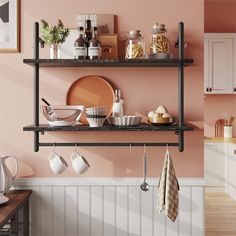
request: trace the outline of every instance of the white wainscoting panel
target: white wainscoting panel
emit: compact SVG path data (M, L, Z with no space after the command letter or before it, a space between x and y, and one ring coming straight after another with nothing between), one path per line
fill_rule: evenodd
M180 208L178 217L175 223L168 219L157 211L157 187L158 179L147 179L151 189L147 192L141 191L139 187L143 180L127 178L121 179L104 178L90 179L59 179L17 179L15 182L15 189L32 189L33 192L30 203L30 228L31 236L204 236L204 187L205 183L204 179L180 179Z

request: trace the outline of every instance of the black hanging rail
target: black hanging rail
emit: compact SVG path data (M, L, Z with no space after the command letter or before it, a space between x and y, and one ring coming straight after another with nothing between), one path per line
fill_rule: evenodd
M131 143L113 142L109 142L91 143L84 143L86 142L80 143L75 142L65 143L59 143L55 142L57 143L39 143L39 146L47 147L54 146L60 147L71 146L71 147L74 146L93 147L130 147L147 146L151 147L162 146L179 146L179 143L174 143L168 142L170 143L165 142L161 143L149 143L137 142Z
M149 60L151 59L129 60L86 60L64 59L39 59L39 22L34 22L34 59L24 59L23 62L34 67L34 83L33 87L34 91L34 124L23 128L24 131L34 131L34 151L38 152L40 146L45 147L54 146L76 146L74 145L83 146L106 146L110 147L117 146L121 147L124 146L141 146L145 145L150 146L178 146L181 153L184 149L184 132L193 130L192 127L184 124L184 67L193 63L193 59L184 59L184 26L183 22L179 22L178 35L179 41L178 50L179 58L177 59ZM39 93L40 89L39 82L39 67L178 67L178 124L165 127L159 127L148 125L142 125L135 127L126 127L128 128L121 127L107 126L96 129L84 126L66 127L50 127L47 125L39 125ZM104 131L174 131L177 136L178 134L178 142L137 142L133 143L115 142L77 143L72 142L68 143L40 143L39 138L39 133L43 134L48 131L97 131L95 130Z

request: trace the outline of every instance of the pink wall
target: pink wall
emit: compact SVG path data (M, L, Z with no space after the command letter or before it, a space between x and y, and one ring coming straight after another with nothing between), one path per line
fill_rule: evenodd
M208 33L217 33L215 32L223 33L236 32L236 0L228 0L224 1L220 0L205 0L204 4L205 10L204 22L205 32ZM205 101L204 106L204 118L205 128L204 132L206 136L215 136L214 125L216 120L222 118L222 112L226 112L229 114L234 114L236 118L235 106L236 108L236 95L209 95L203 100ZM236 120L233 125L234 129L233 133L236 137Z
M204 28L205 32L212 33L222 33L226 32L231 33L235 33L236 31L236 22L235 24L236 18L236 1L234 0L205 0L204 3L204 15L205 19L204 24Z
M215 123L218 119L220 119L224 118L224 113L227 113L228 115L232 114L235 118L236 116L236 99L233 97L236 95L210 95L205 98L205 102L204 107L205 105L204 114L204 132L206 136L213 137L215 136L215 131L214 127ZM233 124L233 134L235 138L236 136L236 119Z
M147 43L150 35L151 26L157 21L165 23L168 27L172 42L176 39L178 22L185 21L186 39L189 43L186 53L187 57L194 58L195 62L193 66L186 68L185 85L186 99L186 120L203 120L203 0L195 1L134 0L128 1L116 1L102 0L98 1L92 0L88 1L76 0L42 0L38 1L22 0L22 52L18 54L0 54L0 153L14 153L22 163L31 167L35 177L57 177L51 174L48 163L48 155L51 149L42 147L38 153L32 152L33 134L22 131L22 127L32 123L32 67L22 64L22 58L32 58L32 23L41 19L46 19L50 22L56 22L59 15L66 25L72 28L76 27L76 14L85 12L100 13L112 13L118 16L118 31L124 31L137 28L142 30ZM108 78L116 87L120 88L126 102L125 112L129 114L136 112L145 114L160 104L167 106L172 114L177 115L177 68L171 68L56 68L45 68L40 71L41 80L40 96L47 98L52 104L64 104L67 90L73 81L85 75L92 74L97 74ZM132 153L129 153L129 148L84 148L79 150L86 156L91 165L91 169L83 176L88 177L133 177L142 176L142 148L133 148ZM178 176L187 177L198 177L203 176L203 133L198 130L186 133L185 153L179 153L176 148L170 148ZM82 133L48 133L41 140L50 141L84 141L88 140L99 141L105 140L124 141L158 141L175 140L176 136L172 132L171 134L151 132L129 133ZM149 148L149 176L158 177L162 166L165 148ZM57 150L69 163L69 156L75 148L58 148ZM64 177L76 177L70 167L67 172L60 176ZM43 50L41 57L47 57L47 50ZM45 122L42 116L40 121ZM129 9L133 9L131 15Z

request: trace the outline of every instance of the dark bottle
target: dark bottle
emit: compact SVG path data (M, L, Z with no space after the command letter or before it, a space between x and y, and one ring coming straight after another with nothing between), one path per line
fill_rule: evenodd
M97 27L94 27L92 38L89 42L88 55L90 60L91 59L100 59L100 52L101 48L100 46L100 42L97 38Z
M74 44L74 55L75 59L85 59L87 55L87 49L85 40L83 36L84 27L83 29L83 27L79 27L79 36L76 40Z
M86 19L86 28L85 30L84 37L87 49L87 53L86 57L88 60L89 56L88 58L88 53L89 41L91 40L92 36L91 22L92 21L88 19L87 21Z

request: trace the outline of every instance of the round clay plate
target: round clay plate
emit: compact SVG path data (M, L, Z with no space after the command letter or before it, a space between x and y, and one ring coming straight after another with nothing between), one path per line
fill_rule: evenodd
M95 76L86 76L79 79L74 82L70 87L67 93L67 105L84 105L85 107L89 107L106 106L107 114L108 115L110 115L112 111L112 108L114 100L114 91L112 87L108 81L104 78L103 77L94 75ZM83 123L87 123L87 122L84 115L80 120Z

